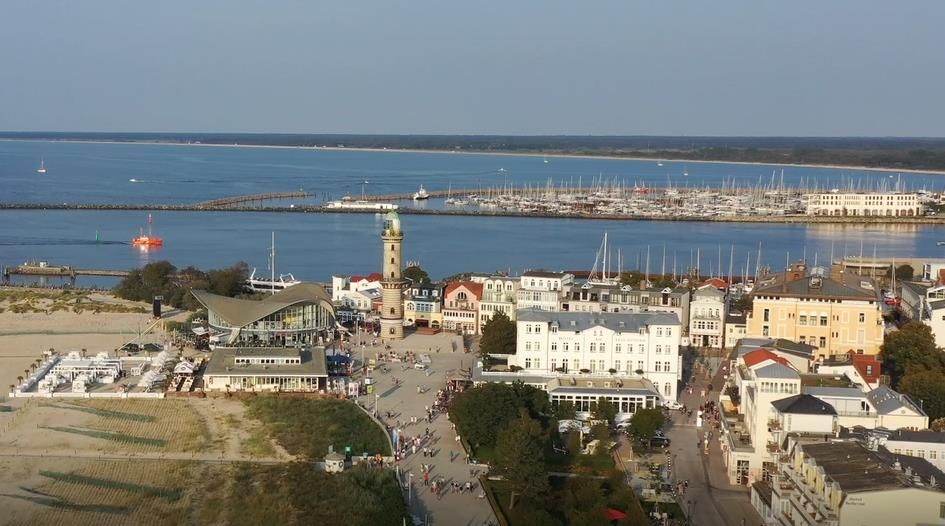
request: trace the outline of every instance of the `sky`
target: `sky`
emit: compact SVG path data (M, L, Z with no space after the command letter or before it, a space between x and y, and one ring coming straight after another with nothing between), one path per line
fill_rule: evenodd
M121 0L34 0L0 3L0 131L74 131L501 134L788 136L945 136L945 41L941 33L945 1L801 0L784 1L522 0L513 1L387 0L219 0L140 2Z

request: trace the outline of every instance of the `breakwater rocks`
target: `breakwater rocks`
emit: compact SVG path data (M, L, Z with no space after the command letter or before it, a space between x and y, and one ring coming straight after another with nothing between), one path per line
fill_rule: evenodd
M893 217L810 216L806 215L732 216L641 215L615 215L580 213L520 212L497 210L429 209L402 207L396 211L404 215L537 218L582 219L628 221L660 221L738 223L801 224L895 224L930 225L945 224L945 216ZM302 205L284 206L247 206L215 207L191 204L94 204L72 203L0 203L0 210L72 210L95 211L152 211L274 213L370 214L381 214L385 211L329 208L325 206Z

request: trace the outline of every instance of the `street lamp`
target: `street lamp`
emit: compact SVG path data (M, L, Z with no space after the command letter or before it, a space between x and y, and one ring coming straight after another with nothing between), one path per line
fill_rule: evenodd
M687 500L687 526L692 526L692 512L695 501L691 500Z

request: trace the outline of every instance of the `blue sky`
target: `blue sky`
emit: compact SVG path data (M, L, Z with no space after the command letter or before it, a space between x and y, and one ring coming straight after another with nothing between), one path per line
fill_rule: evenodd
M786 2L601 0L587 2L539 0L458 2L445 0L246 1L222 0L131 2L124 0L35 0L0 4L0 130L297 132L304 133L409 133L945 136L945 40L941 35L945 1L799 0Z

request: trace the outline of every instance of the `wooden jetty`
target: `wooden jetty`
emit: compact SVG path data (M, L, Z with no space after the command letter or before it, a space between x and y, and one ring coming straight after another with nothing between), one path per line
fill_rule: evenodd
M223 208L245 204L251 207L256 206L265 201L298 198L305 198L311 195L310 193L300 190L299 191L281 192L274 192L235 196L215 199L197 203L193 206L200 209Z
M61 265L50 265L44 261L36 262L30 261L21 265L13 267L3 267L3 281L9 281L12 276L31 276L65 278L70 279L73 283L77 276L112 277L125 277L129 275L129 271L119 270L93 269L84 269Z

